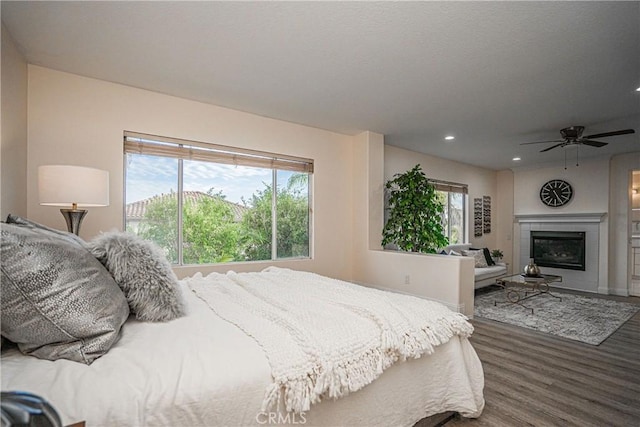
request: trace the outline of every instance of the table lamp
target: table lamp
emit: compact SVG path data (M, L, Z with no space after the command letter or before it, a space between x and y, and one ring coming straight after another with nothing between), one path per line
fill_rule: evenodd
M109 205L109 175L108 171L85 167L66 165L45 165L38 168L38 177L39 199L40 205L49 206L70 206L72 209L66 208L60 210L66 221L69 232L78 235L82 221L87 211L78 207L101 207Z

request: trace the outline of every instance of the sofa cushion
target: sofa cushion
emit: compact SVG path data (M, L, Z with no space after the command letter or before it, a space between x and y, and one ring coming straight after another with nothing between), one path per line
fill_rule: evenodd
M479 281L491 278L496 277L496 278L507 273L507 268L505 264L497 264L493 266L482 268L475 268L474 274L476 282Z

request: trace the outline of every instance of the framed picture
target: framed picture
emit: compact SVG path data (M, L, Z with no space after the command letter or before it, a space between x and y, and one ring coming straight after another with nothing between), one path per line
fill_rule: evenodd
M474 237L481 237L483 234L483 198L474 198Z
M482 200L483 222L483 234L487 234L491 232L491 196L483 196Z

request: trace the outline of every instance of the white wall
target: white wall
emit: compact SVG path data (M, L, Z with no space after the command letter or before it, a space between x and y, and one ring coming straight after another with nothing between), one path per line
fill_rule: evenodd
M467 228L468 240L474 247L487 247L492 249L497 247L497 236L496 229L498 222L496 214L498 201L497 194L497 175L496 171L431 156L387 145L384 149L384 181L392 179L394 174L403 173L412 168L419 163L428 178L454 182L468 185L468 215ZM491 195L492 209L491 233L485 234L481 237L474 237L473 228L473 199L482 197Z
M92 208L84 220L81 232L82 237L90 238L100 231L123 228L123 131L126 130L293 155L315 160L314 187L313 192L314 256L312 260L278 262L278 265L299 268L342 279L351 279L352 227L352 137L166 95L29 65L27 201L29 218L60 229L67 229L58 208L39 206L37 190L37 167L44 164L73 164L104 169L110 171L110 207ZM231 268L237 271L262 269L268 262L177 269L179 277L198 271L225 271Z
M597 282L593 289L583 289L607 293L608 250L609 234L609 196L610 186L608 157L580 161L579 167L570 162L565 170L563 164L556 164L543 168L524 168L514 169L514 215L533 215L607 213L599 225L598 272ZM539 195L541 186L550 179L563 179L572 185L574 194L572 199L567 205L556 208L548 207L541 202ZM520 226L517 222L514 226L513 271L521 271L524 266L524 260L529 258L527 254L521 254ZM577 283L567 283L566 286L581 289Z
M1 134L0 213L2 220L10 213L22 216L27 216L27 64L10 34L2 23L1 80Z
M609 194L609 159L596 159L581 161L578 167L573 164L568 164L566 171L562 165L556 165L544 168L530 168L514 169L514 214L545 214L603 212L608 212ZM541 186L550 179L563 179L572 185L574 192L573 198L567 205L557 208L548 207L541 202L539 195Z

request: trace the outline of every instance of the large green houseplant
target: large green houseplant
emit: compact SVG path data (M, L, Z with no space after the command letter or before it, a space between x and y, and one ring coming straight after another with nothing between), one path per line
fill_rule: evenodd
M388 219L383 230L382 245L394 244L401 250L413 252L434 253L437 249L447 245L448 241L444 233L442 221L444 207L437 197L435 186L430 184L419 164L413 168L403 174L397 174L385 184L388 200Z

